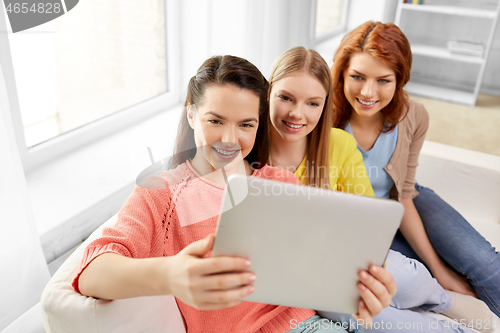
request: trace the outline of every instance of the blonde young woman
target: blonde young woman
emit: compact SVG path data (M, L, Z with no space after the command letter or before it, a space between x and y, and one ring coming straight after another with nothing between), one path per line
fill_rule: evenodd
M353 137L341 129L331 128L333 121L333 103L332 99L334 87L329 67L321 56L315 51L297 47L285 52L274 62L269 79L270 126L270 165L294 172L303 184L362 195L375 196L366 171L362 156ZM458 320L487 316L482 310L474 312L465 306L464 297L458 297L454 302L448 292L443 289L420 262L410 259L395 251L390 251L386 263L387 270L393 274L399 289L390 306L374 319L380 331L392 331L388 326L383 327L383 323L389 323L393 330L401 322L413 322L421 325L423 332L427 332L432 322L430 317L404 309L419 307L424 310L445 314ZM444 321L439 321L439 332L471 332L468 328L458 325L452 327ZM347 315L320 312L320 315L345 323L353 322L351 317ZM414 327L408 331L401 327L397 332L414 332ZM356 327L355 331L364 332L366 328ZM336 235L332 235L333 242Z

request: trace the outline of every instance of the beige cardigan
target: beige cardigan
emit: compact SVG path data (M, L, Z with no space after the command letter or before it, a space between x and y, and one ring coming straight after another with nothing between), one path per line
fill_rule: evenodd
M395 184L391 191L390 197L394 199L409 198L413 198L419 194L415 187L415 177L419 154L423 144L429 123L429 116L424 106L418 102L411 100L408 114L398 125L398 137L395 150L389 162L383 169L391 176Z

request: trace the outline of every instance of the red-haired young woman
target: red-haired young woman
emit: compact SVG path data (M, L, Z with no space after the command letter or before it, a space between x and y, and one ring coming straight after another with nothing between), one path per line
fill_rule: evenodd
M439 283L446 289L473 296L479 296L496 315L500 315L500 254L458 213L431 190L414 183L419 154L428 128L429 118L424 106L409 99L403 88L410 78L412 59L410 44L405 36L395 24L369 21L354 29L345 36L334 56L332 71L334 86L333 93L334 127L342 128L354 136L358 144L376 196L397 199L405 206L405 212L401 226L393 244L392 248L410 257L418 259L425 263Z

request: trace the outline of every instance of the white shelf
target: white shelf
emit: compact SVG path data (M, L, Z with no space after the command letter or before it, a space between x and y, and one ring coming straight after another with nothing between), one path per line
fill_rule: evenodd
M444 48L436 47L425 45L417 45L411 45L412 53L415 54L422 55L432 57L445 59L459 61L469 63L479 64L479 65L484 63L484 59L482 57L458 54L450 52L448 49Z
M409 4L401 4L403 10L408 10L419 11L436 13L452 15L461 16L469 16L487 18L494 19L496 15L496 12L492 10L486 10L473 8L469 8L449 6L427 5L423 4L419 5Z
M475 84L472 92L462 91L450 88L444 88L433 85L435 75L427 70L422 75L420 83L414 78L406 85L406 89L410 94L469 106L475 105L485 71L500 15L500 0L496 0L496 10L485 9L481 2L461 0L456 3L457 6L434 4L430 1L419 5L403 3L403 0L398 0L395 22L400 28L402 23L411 35L416 35L415 39L420 40L420 44L411 45L413 55L418 56L414 60L419 63L419 68L423 68L434 59L443 59L455 66L454 70L461 71L461 65L470 69L477 68L475 75L469 75L471 83ZM435 33L438 44L445 46L447 42L446 38L452 38L454 29L458 26L464 26L471 30L469 36L479 32L473 23L478 19L491 21L487 41L483 41L485 50L481 56L453 53L448 48L428 45L426 41L430 33ZM431 32L441 22L443 32ZM416 19L424 23L416 25L413 23ZM459 6L464 5L475 5L476 8ZM451 0L446 3L454 4ZM463 64L472 64L467 67ZM451 23L448 26L445 22ZM406 20L409 24L404 24ZM454 77L450 75L450 80ZM436 77L444 76L441 74ZM450 19L454 17L458 19Z
M404 88L409 94L425 98L430 98L439 100L447 102L457 103L462 104L468 106L474 106L476 102L476 98L473 92L467 92L446 88L439 87L426 84L417 83L413 82L408 82Z

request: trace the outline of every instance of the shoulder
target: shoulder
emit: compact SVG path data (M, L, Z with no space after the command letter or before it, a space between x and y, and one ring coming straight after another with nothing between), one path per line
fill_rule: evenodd
M412 122L417 124L428 123L429 119L429 116L427 111L423 104L417 101L409 99L409 109L407 117Z
M296 176L295 174L290 171L280 168L272 167L266 164L265 166L261 168L256 170L252 175L252 176L260 178L285 182L300 184L300 180Z
M341 129L336 128L332 128L330 132L330 164L332 165L337 164L343 160L350 156L357 151L357 144L356 140L352 135L345 131Z
M190 169L186 162L178 166L174 169L166 170L162 170L161 165L160 167L152 168L150 172L145 174L140 182L138 179L137 184L138 192L145 196L153 198L159 198L166 199L170 197L170 193L174 191L179 185L184 184L190 179L196 176Z
M184 182L192 178L198 178L198 176L194 173L193 168L190 164L186 163L182 163L175 168L167 171L163 175L165 180L169 187L172 187Z

